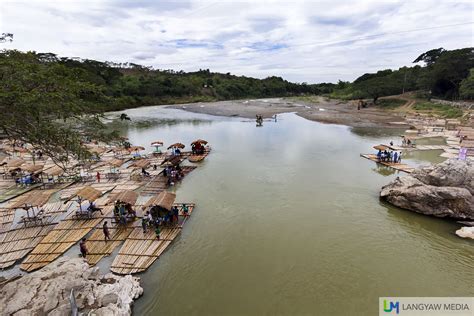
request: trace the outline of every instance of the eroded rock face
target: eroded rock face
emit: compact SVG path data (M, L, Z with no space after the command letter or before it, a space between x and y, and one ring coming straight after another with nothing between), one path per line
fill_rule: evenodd
M403 177L399 177L387 185L383 187L380 194L381 198L394 205L399 207L428 215L432 215L440 217L449 217L459 219L474 219L474 165L469 161L461 161L452 159L431 167L419 169L408 176Z
M0 314L11 315L71 315L71 308L69 300L70 291L74 289L77 305L81 313L93 315L130 315L132 302L139 297L143 292L138 279L129 275L122 277L111 274L100 276L97 268L89 268L88 264L80 258L73 258L63 257L48 265L40 270L24 276L5 285L0 288L0 305L2 309Z

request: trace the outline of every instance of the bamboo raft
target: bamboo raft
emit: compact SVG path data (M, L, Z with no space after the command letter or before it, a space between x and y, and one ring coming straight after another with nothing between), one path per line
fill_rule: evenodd
M10 208L1 208L0 211L0 232L3 232L9 230L10 227L13 222L13 220L15 216L15 210Z
M19 222L13 229L0 233L0 268L4 269L14 265L18 261L27 255L32 249L36 247L43 238L49 233L65 214L71 205L71 202L65 205L60 202L45 204L42 208L44 211L45 219L41 225L25 226Z
M188 161L195 163L199 162L203 160L209 155L210 151L210 149L206 149L203 154L198 155L192 154L188 155L187 157Z
M370 160L388 167L390 167L398 171L406 172L407 173L411 173L413 172L415 168L408 166L410 165L400 163L386 162L380 161L378 160L376 155L372 154L361 154L360 156L362 157Z
M159 193L163 191L167 188L167 178L159 175L146 184L143 188L142 194L145 195L154 195ZM197 168L196 166L182 166L181 168L185 178L190 172L191 172Z
M56 259L61 255L65 253L68 249L85 236L102 221L104 217L111 213L113 206L110 206L103 209L104 216L99 216L88 219L78 219L74 217L75 213L72 213L65 219L55 226L53 230L48 233L30 253L20 266L20 269L30 272L36 270L45 266Z
M127 226L123 227L118 226L117 224L113 226L109 226L110 239L105 243L102 224L98 226L87 240L88 254L86 258L90 265L96 265L103 257L108 256L130 235L134 228L134 223L129 223ZM108 224L112 222L109 220Z
M180 232L182 228L194 209L194 204L190 203L186 203L189 207L188 215L183 214L181 204L175 204L179 207L179 212L180 221L178 225L173 227L162 227L160 235L160 239L158 240L153 230L151 229L144 233L141 227L135 227L124 243L114 260L111 267L111 271L117 274L133 274L143 272L149 268L167 248Z

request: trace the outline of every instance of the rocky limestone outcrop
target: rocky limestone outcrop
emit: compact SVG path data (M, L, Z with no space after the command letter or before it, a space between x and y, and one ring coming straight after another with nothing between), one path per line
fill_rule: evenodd
M432 166L415 170L412 174L402 177L398 177L393 181L382 188L380 195L382 199L398 207L414 211L419 213L441 217L448 217L458 219L474 219L474 165L469 161L463 161L452 159L439 164Z
M456 235L463 238L469 238L474 239L474 227L462 227L462 228L456 231Z
M71 315L71 308L69 297L72 289L74 289L77 304L80 314L89 315L130 315L132 302L139 297L143 292L138 278L128 275L123 277L110 274L100 276L98 268L90 268L83 259L63 257L59 259L40 270L23 276L0 287L0 304L1 308L0 315Z

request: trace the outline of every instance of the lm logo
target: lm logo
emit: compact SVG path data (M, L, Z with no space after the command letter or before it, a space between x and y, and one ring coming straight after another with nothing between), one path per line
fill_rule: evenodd
M399 302L391 302L393 301L388 302L387 300L384 300L384 311L387 312L393 312L391 311L395 310L396 314L399 314Z

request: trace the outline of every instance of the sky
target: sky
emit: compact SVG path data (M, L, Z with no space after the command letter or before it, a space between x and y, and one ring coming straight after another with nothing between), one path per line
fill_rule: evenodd
M454 49L474 46L474 1L426 0L396 1L370 0L346 1L289 1L263 0L245 1L179 0L175 1L147 0L96 0L92 1L50 0L0 0L0 33L14 33L14 42L0 44L0 48L54 53L60 56L75 57L117 62L131 62L160 69L192 71L203 69L219 72L263 78L270 76L280 76L289 81L310 83L351 81L365 73L389 68L394 69L409 65L419 54L434 48Z

